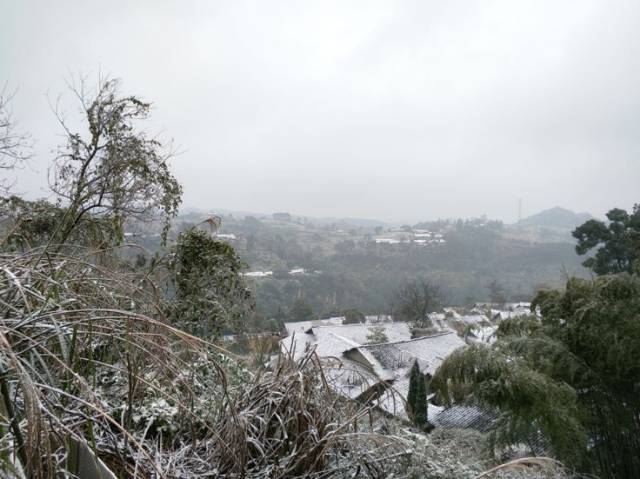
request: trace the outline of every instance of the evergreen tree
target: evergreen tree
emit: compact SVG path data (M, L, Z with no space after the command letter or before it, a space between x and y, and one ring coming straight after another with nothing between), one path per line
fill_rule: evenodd
M597 248L595 255L586 259L582 264L586 267L591 269L597 274L605 274L625 272L631 273L640 271L640 204L635 204L632 214L618 208L610 210L607 214L608 224L597 220L589 220L574 230L572 234L578 241L576 248L577 254L584 255L590 251Z
M348 309L344 311L344 317L343 324L354 324L365 323L366 319L365 315L360 311L356 309Z
M503 445L521 444L530 438L542 434L560 460L582 471L610 478L640 477L640 401L638 393L640 372L640 277L623 274L598 277L594 280L570 279L564 291L541 291L534 300L531 308L539 307L541 318L535 316L506 319L500 325L497 332L498 340L490 346L478 344L459 349L446 358L431 381L432 387L445 402L469 402L496 408L504 414L494 437Z
M171 316L175 324L192 333L202 337L215 338L225 330L239 332L246 329L246 320L249 310L253 309L253 299L240 274L242 264L233 247L227 243L218 241L202 230L189 229L178 236L171 266L174 272L173 280L176 294L170 303Z
M388 338L386 334L384 326L380 324L375 324L368 328L368 333L366 339L368 344L372 344L383 343L388 342Z
M409 416L417 427L423 427L427 425L428 413L427 395L424 377L420 370L420 368L417 360L416 360L410 371L410 380L407 401Z
M289 319L292 321L308 321L314 319L314 313L312 307L302 298L298 298L293 304L289 310Z

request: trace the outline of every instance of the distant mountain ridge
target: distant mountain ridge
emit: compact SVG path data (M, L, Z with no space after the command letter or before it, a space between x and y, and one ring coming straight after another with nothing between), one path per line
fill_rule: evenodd
M572 230L586 221L594 218L594 216L585 212L576 213L568 209L557 206L553 208L545 210L523 219L516 224L516 226L525 227L556 228L554 229Z

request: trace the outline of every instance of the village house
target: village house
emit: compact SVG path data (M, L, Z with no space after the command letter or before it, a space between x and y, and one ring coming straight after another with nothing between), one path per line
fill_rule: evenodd
M412 339L410 326L404 322L381 321L343 325L343 318L330 318L325 320L285 323L289 335L281 341L281 348L297 358L303 355L308 348L314 348L317 355L326 361L325 374L332 388L349 399L373 403L388 414L407 420L405 405L409 387L409 376L411 367L416 360L426 378L430 379L444 359L452 352L466 343L453 331L446 330L428 336ZM389 341L376 344L367 344L367 338L374 323L381 328ZM429 404L429 420L434 419L444 408Z

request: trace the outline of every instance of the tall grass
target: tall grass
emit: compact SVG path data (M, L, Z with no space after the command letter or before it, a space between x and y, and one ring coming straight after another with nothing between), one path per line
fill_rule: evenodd
M50 478L74 474L69 444L83 444L118 477L323 477L354 474L384 478L393 458L406 452L402 442L396 438L375 435L359 426L371 410L340 399L323 379L321 362L311 351L298 360L282 356L273 370L252 374L231 359L231 355L215 345L172 327L165 319L163 301L151 279L102 258L96 252L76 249L72 252L34 250L19 254L0 254L0 468L6 476Z

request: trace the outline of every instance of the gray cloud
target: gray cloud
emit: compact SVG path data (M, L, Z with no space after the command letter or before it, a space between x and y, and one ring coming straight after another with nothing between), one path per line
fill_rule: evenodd
M99 2L78 0L62 2L22 1L5 4L0 32L0 80L19 90L12 107L23 128L29 129L38 141L33 167L20 173L18 188L33 196L44 195L46 168L60 131L46 101L61 92L69 72L106 72L122 78L125 90L155 101L152 129L175 139L185 152L174 160L174 169L184 185L186 206L264 211L285 210L308 215L360 216L403 220L482 215L515 220L518 198L523 198L525 214L558 204L599 214L614 206L630 207L636 201L640 174L640 4L632 1L563 1L241 2ZM64 96L68 109L73 112L72 97Z

